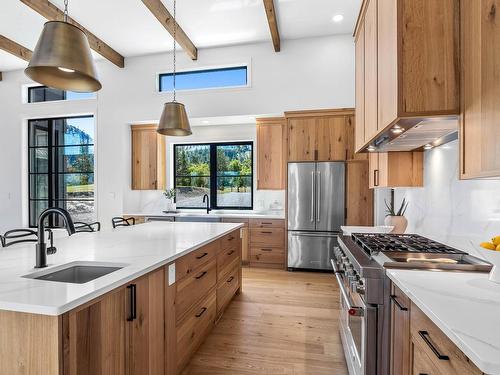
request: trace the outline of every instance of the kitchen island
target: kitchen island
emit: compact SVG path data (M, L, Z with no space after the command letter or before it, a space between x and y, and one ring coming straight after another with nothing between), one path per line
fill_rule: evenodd
M35 244L13 246L0 251L0 359L2 366L0 373L40 375L125 374L174 374L179 372L214 325L234 295L241 291L241 254L240 223L170 223L166 222L127 227L95 233L79 233L69 238L56 238L57 253L49 256L49 268L35 271ZM69 264L115 267L119 269L106 275L82 284L32 279L33 275L42 275Z

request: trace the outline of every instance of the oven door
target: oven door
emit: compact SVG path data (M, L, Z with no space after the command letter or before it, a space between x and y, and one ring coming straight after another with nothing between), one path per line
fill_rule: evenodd
M366 304L360 294L351 292L348 288L348 282L342 270L341 272L333 259L332 264L339 287L340 291L340 312L339 317L340 323L339 327L345 356L350 375L369 375L376 374L377 343L376 338L377 333L376 328L377 309L376 308Z

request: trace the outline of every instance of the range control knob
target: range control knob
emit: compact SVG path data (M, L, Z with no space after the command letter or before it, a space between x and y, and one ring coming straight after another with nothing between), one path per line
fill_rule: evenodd
M362 284L364 283L358 282L355 289L356 293L363 295L365 294L366 290L364 285Z

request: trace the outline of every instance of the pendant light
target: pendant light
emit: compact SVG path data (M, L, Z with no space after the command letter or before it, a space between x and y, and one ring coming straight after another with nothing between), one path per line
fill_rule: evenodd
M64 21L52 21L46 22L38 41L28 66L25 70L26 75L35 81L52 88L80 92L92 92L100 90L102 86L98 80L96 70L90 50L88 39L84 32L78 27L68 23L68 0L64 0Z
M184 104L180 103L176 101L176 31L177 27L176 14L176 0L174 0L174 12L173 19L174 19L173 46L173 101L165 103L158 127L157 132L163 135L174 136L187 136L192 134L191 128L189 123Z

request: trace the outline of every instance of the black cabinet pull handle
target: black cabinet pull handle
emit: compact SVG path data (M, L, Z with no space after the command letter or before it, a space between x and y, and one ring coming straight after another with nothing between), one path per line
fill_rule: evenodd
M418 331L418 332L421 337L426 343L439 360L449 360L449 356L445 355L442 355L433 344L430 339L429 334L427 331Z
M202 316L205 312L208 309L205 307L203 307L198 314L195 315L196 318L198 318Z
M400 302L398 301L396 296L394 295L390 295L391 300L393 301L398 308L402 311L408 311L408 308L407 308L400 304Z
M195 277L195 279L200 279L207 274L207 271L203 271L202 273Z
M270 248L261 248L262 251L270 252L273 250Z
M136 299L136 284L131 284L127 286L127 290L128 288L130 292L130 307L129 316L126 321L132 321L136 319L137 318Z
M232 250L226 254L229 256L231 255L236 251Z
M270 222L263 222L260 224L265 225L272 225L272 223Z
M272 234L272 232L270 231L261 231L262 234Z
M234 276L231 276L227 281L227 283L231 283L234 279Z
M231 241L235 239L235 238L236 237L232 236L228 238L228 241Z
M196 259L201 259L209 254L206 252L204 253L203 254L196 257Z

